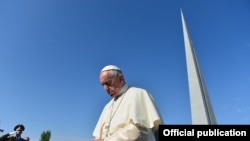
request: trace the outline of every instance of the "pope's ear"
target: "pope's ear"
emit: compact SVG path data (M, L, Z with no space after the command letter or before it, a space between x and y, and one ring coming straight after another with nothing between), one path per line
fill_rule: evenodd
M120 75L118 76L120 81L123 81L124 80L122 75Z

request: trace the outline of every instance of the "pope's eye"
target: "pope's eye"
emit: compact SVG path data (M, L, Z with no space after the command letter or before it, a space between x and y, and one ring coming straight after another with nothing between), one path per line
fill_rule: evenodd
M108 80L110 81L103 82L102 85L102 86L106 86L104 85L109 86L110 86L112 82L112 80Z

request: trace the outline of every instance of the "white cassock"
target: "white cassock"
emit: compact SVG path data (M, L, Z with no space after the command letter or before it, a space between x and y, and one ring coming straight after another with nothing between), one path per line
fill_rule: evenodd
M120 96L117 100L113 99L108 103L106 105L103 110L101 115L94 130L93 135L96 139L104 139L104 141L156 141L154 133L158 128L160 124L163 124L163 121L159 112L150 93L143 89L134 87L131 87L126 84L120 91Z

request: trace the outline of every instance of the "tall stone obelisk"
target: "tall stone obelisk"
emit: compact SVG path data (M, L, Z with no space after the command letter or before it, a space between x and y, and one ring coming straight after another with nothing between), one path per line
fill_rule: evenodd
M187 67L188 79L189 91L191 108L192 124L205 124L212 125L217 124L215 116L209 98L202 76L194 49L188 33L187 26L181 9L181 15L183 31L185 48L186 60Z

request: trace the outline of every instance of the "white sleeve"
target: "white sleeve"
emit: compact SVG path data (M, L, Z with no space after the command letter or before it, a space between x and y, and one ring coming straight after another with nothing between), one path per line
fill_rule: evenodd
M14 132L10 132L9 135L12 135L16 133L16 131L12 131Z

